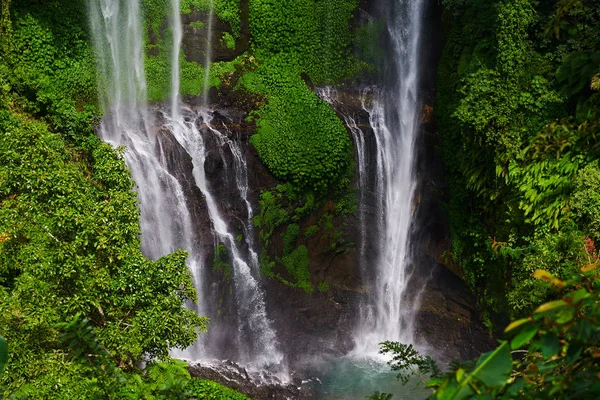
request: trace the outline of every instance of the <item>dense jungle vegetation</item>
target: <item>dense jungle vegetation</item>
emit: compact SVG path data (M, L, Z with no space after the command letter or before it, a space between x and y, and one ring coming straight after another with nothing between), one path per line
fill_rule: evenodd
M206 330L207 320L184 307L184 302L197 299L190 272L185 264L186 254L180 251L154 261L147 260L140 251L139 209L130 174L125 165L122 152L102 142L93 132L100 115L96 107L96 78L83 1L3 1L0 30L0 333L8 341L9 358L1 378L0 392L5 398L24 399L144 398L148 399L193 397L242 399L246 398L214 383L190 378L184 363L167 359L172 347L185 348L195 341L198 330ZM158 361L142 371L137 368L143 360Z
M599 329L598 269L600 230L600 0L443 0L443 51L438 72L436 111L449 192L447 208L453 244L446 258L457 265L476 295L490 331L509 340L475 363L457 364L445 377L430 361L401 344L387 343L383 350L398 355L394 368L407 368L440 378L429 382L439 398L587 398L598 391ZM211 382L192 379L182 363L168 359L168 348L189 346L209 322L182 306L196 296L182 251L151 262L140 251L139 207L122 153L101 142L93 132L102 114L97 105L97 80L83 0L0 0L0 333L8 342L9 358L0 381L0 394L13 398L245 398ZM351 82L358 74L373 73L380 20L363 27L352 26L358 0L251 0L247 3L250 46L232 60L212 63L210 85L218 88L236 73L236 89L260 98L252 115L258 130L251 140L266 167L283 183L261 194L261 212L255 220L265 250L262 255L263 273L311 293L316 289L309 276L306 243L319 229L331 236L333 252L348 246L332 223L333 218L354 213L356 197L350 184L353 170L352 144L340 118L312 91L312 85ZM169 3L165 0L141 0L147 36L146 66L150 101L166 100L169 89ZM220 39L228 49L236 49L244 33L240 0L214 0L216 15L230 27ZM204 66L181 55L182 95L201 95L203 88ZM208 0L183 0L181 13L207 12ZM326 204L332 205L317 224L300 229L303 219ZM278 228L285 247L279 255L269 251L269 241ZM142 371L138 367L141 361L157 361ZM523 358L512 360L511 352L524 352ZM327 292L326 281L317 288Z
M595 243L600 243L600 168L599 164L600 98L600 2L593 0L527 1L480 1L446 0L444 4L445 43L438 76L438 101L439 133L443 141L442 152L450 194L448 208L452 237L452 257L463 269L465 279L476 292L482 306L487 311L489 327L502 328L508 320L526 316L542 302L554 296L546 286L531 276L539 267L564 280L571 277L597 257Z
M498 348L469 363L452 363L449 373L443 374L431 358L421 356L410 346L397 343L383 343L382 352L393 354L392 368L401 372L399 378L406 384L407 374L416 374L433 390L435 399L499 398L506 399L591 399L600 397L600 309L599 284L600 254L596 246L600 239L600 4L598 0L531 1L527 0L444 0L444 48L438 72L437 113L450 200L447 206L452 238L451 258L463 271L465 280L476 293L488 327L504 340ZM389 399L389 395L376 393L372 399Z

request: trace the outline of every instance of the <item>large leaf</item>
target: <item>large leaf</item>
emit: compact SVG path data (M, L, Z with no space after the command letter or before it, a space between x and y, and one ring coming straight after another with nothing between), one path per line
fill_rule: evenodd
M564 307L568 305L564 300L555 300L557 301L552 301L544 304L537 308L535 311L536 314L550 311L558 309Z
M550 358L558 353L559 349L559 339L555 332L549 332L542 338L541 343L541 349L543 354L546 359L550 359Z
M482 355L477 363L476 367L470 376L476 378L488 386L503 386L508 381L510 373L512 369L512 359L510 353L508 342L503 342L497 349L492 352Z
M507 327L504 332L507 333L529 322L530 320L529 318L525 318L513 322L509 325Z
M511 342L511 349L515 350L519 349L531 340L537 333L539 329L535 325L531 324L526 326Z

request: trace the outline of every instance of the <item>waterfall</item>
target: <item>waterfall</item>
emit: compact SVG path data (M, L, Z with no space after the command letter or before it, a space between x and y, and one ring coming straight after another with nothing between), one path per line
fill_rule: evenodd
M368 117L369 133L360 127L352 110L348 110L336 90L330 88L318 89L319 96L331 104L343 118L353 138L357 168L357 179L360 190L359 216L361 239L359 248L364 281L369 283L369 298L360 306L359 321L355 334L355 348L352 354L358 357L371 357L378 353L379 343L388 340L409 343L415 343L413 323L415 306L420 293L419 288L410 288L410 282L412 273L410 240L416 183L415 168L415 143L419 128L419 49L421 41L421 22L425 0L384 0L382 5L385 11L389 39L391 43L391 53L385 65L384 84L380 87L364 87L359 94L362 110ZM377 243L376 249L377 255L376 261L367 251L367 240ZM368 196L372 196L373 210L368 216L365 208L369 201ZM367 150L369 139L374 147Z
M237 346L241 356L240 362L257 370L268 367L278 368L284 378L287 373L283 365L283 354L279 352L276 335L267 316L264 297L258 278L259 270L258 257L253 248L251 219L254 214L248 197L247 167L240 148L212 125L212 112L208 107L208 94L210 71L212 38L213 2L210 1L208 29L208 44L206 54L203 93L203 108L198 113L185 108L181 113L179 102L175 100L179 98L179 49L181 45L182 31L179 9L180 4L179 0L172 0L173 20L173 53L171 98L172 102L171 116L167 120L167 127L175 139L191 158L193 166L193 176L196 187L200 190L205 200L216 244L221 243L226 247L233 261L233 273L238 319L237 334ZM235 180L239 196L247 207L248 217L244 231L250 255L248 262L222 214L216 200L212 193L205 171L205 164L207 152L204 135L216 136L221 156L225 156L223 150L226 145L234 158ZM189 353L187 357L196 360L202 359L206 355ZM206 353L206 347L200 348Z
M171 51L172 56L171 63L171 116L173 120L179 119L180 82L179 59L181 49L181 45L183 36L183 32L180 14L180 0L171 0L171 22L173 33L173 45Z
M345 110L343 105L339 98L339 92L334 88L330 87L316 89L317 95L328 103L338 111L341 115L352 136L355 152L356 174L357 172L357 183L359 190L359 200L358 215L360 231L360 238L358 251L360 265L365 265L367 261L367 255L366 244L369 236L373 238L374 234L368 235L368 230L366 206L368 201L369 171L368 168L368 153L366 139L366 134L361 128L357 122L357 117ZM367 89L361 91L360 96L362 100L366 95Z
M194 235L183 189L177 180L165 167L163 144L158 140L153 118L146 105L146 85L143 58L143 47L139 3L134 0L88 0L88 14L97 57L101 106L106 111L100 127L100 136L112 145L126 147L125 159L139 188L138 193L141 204L142 249L149 258L156 259L179 248L191 249Z
M140 11L138 1L88 0L88 12L90 25L92 30L98 70L99 74L99 99L104 110L107 115L102 124L102 134L104 139L117 144L121 141L121 133L126 130L137 129L148 121L146 107L146 82L144 72L142 33L139 19ZM121 40L122 36L136 39L130 40Z
M206 50L206 54L204 68L204 82L202 94L202 103L205 108L208 104L208 99L210 76L210 70L212 58L213 27L214 13L214 0L209 0L208 28L207 45Z
M169 128L178 142L192 158L193 167L193 177L196 185L204 196L216 241L225 245L233 261L233 279L235 290L238 315L238 330L237 344L241 353L241 362L257 369L280 366L283 361L283 354L278 351L276 334L271 327L265 308L264 294L260 287L257 277L258 259L255 252L251 250L250 262L245 259L244 254L222 215L217 201L212 194L205 170L206 149L203 135L209 134L221 139L223 144L227 144L233 154L240 154L238 149L230 141L224 142L222 133L210 125L211 119L209 113L204 110L196 113L191 110L183 110L187 118L169 121ZM247 179L243 179L245 164L235 166L239 177L236 181L240 195L245 202L249 204L248 199L243 197L247 194ZM200 132L198 128L200 120L204 122L204 132ZM198 360L198 355L191 354L191 358Z
M199 314L208 315L208 311L202 307L208 300L202 290L207 286L204 278L205 258L189 204L193 201L188 197L193 188L179 177L185 169L183 156L186 152L192 164L193 186L202 193L211 225L215 244L221 243L225 245L233 261L233 297L236 303L237 326L222 328L237 332L237 341L228 345L238 349L239 361L252 371L272 370L279 379L288 378L283 355L278 349L277 337L267 316L263 291L260 286L257 254L254 249L252 220L253 212L248 195L248 184L246 164L243 153L237 143L229 139L224 125L218 128L212 125L213 111L208 109L207 100L211 51L209 46L206 57L206 71L203 97L205 102L201 111L181 107L179 62L182 37L179 0L171 0L171 21L173 36L170 107L168 113L147 107L140 6L138 0L88 0L88 14L97 57L100 100L105 113L99 132L102 138L113 145L126 147L125 158L137 185L141 208L142 249L149 258L155 259L181 248L189 252L188 263L199 291ZM205 138L216 139L222 156L228 151L234 157L234 168L225 172L232 173L240 198L247 210L248 217L244 224L245 250L234 238L213 194L205 172L206 149ZM194 346L184 351L175 351L176 355L195 361L205 361L211 357L219 357L219 349L207 340L211 335L202 335ZM209 29L212 25L213 14L211 1Z
M386 0L385 5L388 32L392 51L386 67L385 90L374 91L370 104L364 103L364 107L369 113L377 144L377 161L376 168L377 180L378 222L381 235L380 248L371 302L364 309L356 336L356 353L370 355L375 353L380 342L387 340L415 343L413 326L415 299L414 288L409 288L412 269L410 255L410 235L416 179L414 172L415 165L415 143L419 128L420 101L419 96L419 48L421 44L422 18L425 0Z

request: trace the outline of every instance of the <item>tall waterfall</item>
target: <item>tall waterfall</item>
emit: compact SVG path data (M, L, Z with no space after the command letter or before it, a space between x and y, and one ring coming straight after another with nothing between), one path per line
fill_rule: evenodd
M100 129L100 135L106 141L116 146L126 146L126 161L139 188L138 195L142 204L141 211L142 247L148 257L156 259L179 248L191 249L194 236L189 213L181 185L173 175L166 169L162 144L158 139L153 116L149 111L146 102L146 82L144 74L143 47L139 5L138 1L98 0L88 0L88 13L96 51L99 74L100 99L105 113ZM194 260L190 258L189 263L193 264Z
M380 342L388 340L414 343L413 316L413 304L409 288L411 274L410 255L410 236L416 180L414 175L415 153L415 143L419 128L420 101L419 96L419 54L421 42L423 9L425 0L386 0L384 6L392 52L385 67L385 90L374 92L370 107L367 105L377 144L377 198L379 202L379 222L381 229L381 243L374 286L371 290L373 298L371 312L362 313L362 322L356 336L357 352L365 354L374 354Z
M412 273L410 240L416 182L415 171L415 143L419 128L419 114L421 107L419 96L419 57L422 29L422 17L425 0L384 0L382 5L385 11L388 33L392 52L386 61L383 87L364 87L360 93L363 111L367 114L375 150L366 151L367 133L356 123L356 117L346 110L336 91L330 88L318 90L320 97L332 104L343 117L353 137L356 153L358 183L361 190L359 216L361 227L361 242L360 251L365 281L376 270L370 282L369 299L361 306L359 323L355 336L356 345L353 355L371 357L378 352L379 343L387 340L414 343L414 309L420 290L409 287ZM370 232L370 241L376 235L378 257L374 262L365 254L366 232ZM374 218L368 218L364 210L368 187L372 187L374 192ZM370 153L373 160L366 159Z
M237 143L229 139L227 128L224 124L213 126L213 111L207 107L207 93L211 55L207 50L205 67L204 106L198 110L182 107L179 93L180 81L179 63L182 34L179 0L171 0L171 24L173 35L173 47L171 51L171 91L169 113L156 108L151 113L146 103L146 85L143 60L143 36L140 21L141 14L138 0L88 0L89 18L98 60L100 96L105 113L100 132L103 139L116 146L126 146L126 161L137 184L141 207L142 245L146 256L156 259L179 248L185 249L190 254L188 260L199 294L198 313L209 316L209 311L202 306L209 302L205 279L205 259L189 205L194 202L189 198L189 182L185 184L176 177L183 169L185 160L172 157L172 138L189 158L193 168L193 185L203 196L209 219L215 245L220 243L225 246L232 260L234 293L237 321L236 326L217 327L216 331L237 332L235 342L227 345L237 349L235 360L256 371L270 369L285 379L287 374L283 355L278 349L277 337L267 316L263 291L260 286L257 255L254 249L252 220L253 212L248 196L248 184L245 158ZM234 168L227 170L237 187L240 199L247 208L248 218L244 225L244 243L238 243L222 213L222 204L213 197L211 185L206 175L205 162L207 155L206 140L216 141L221 157L230 154L234 160ZM210 341L215 335L202 336L196 345L176 355L195 361L205 361L212 357L222 358L216 345ZM213 20L212 0L208 19ZM211 328L216 328L214 319Z

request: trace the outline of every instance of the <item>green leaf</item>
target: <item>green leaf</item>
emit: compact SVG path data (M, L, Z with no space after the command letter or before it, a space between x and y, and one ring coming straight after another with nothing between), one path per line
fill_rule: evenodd
M573 320L573 319L575 315L575 310L572 308L568 308L560 311L559 311L557 320L555 321L559 324L563 325Z
M519 333L511 342L511 348L514 350L518 349L522 347L527 343L537 334L538 330L537 326L532 324L527 326L526 326L524 330Z
M549 302L542 305L535 310L535 313L541 313L558 309L564 307L568 305L564 300L558 300L550 302Z
M507 333L529 322L531 320L528 318L525 318L515 321L508 325L504 332Z
M555 332L550 332L543 336L541 343L541 349L543 354L546 359L548 359L557 354L559 350L559 339Z
M512 369L512 360L509 347L507 342L503 342L497 349L492 352L482 355L477 363L476 367L470 376L476 378L488 386L503 386L508 381L510 373Z
M580 357L583 351L584 347L581 342L577 341L574 341L569 344L567 351L566 360L567 363L571 364L578 360Z
M576 304L585 299L589 298L591 295L586 289L582 288L577 291L573 293L573 303Z

